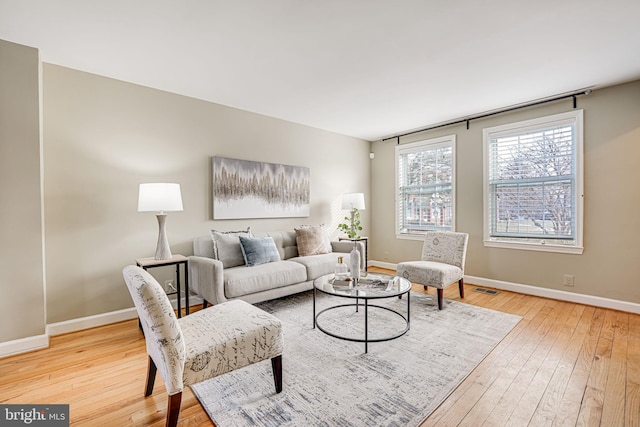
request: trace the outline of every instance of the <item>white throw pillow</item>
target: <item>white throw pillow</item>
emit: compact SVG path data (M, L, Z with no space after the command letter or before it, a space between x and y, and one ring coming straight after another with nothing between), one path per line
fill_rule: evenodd
M211 230L211 234L214 247L214 258L222 262L224 268L228 268L238 266L245 265L245 259L244 259L240 243L239 236L252 237L249 226L246 231L223 231Z

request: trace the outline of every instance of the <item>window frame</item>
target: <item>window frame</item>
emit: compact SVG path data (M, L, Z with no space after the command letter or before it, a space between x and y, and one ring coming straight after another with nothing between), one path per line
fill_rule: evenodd
M491 127L483 129L483 241L485 247L490 247L551 252L574 254L582 254L584 249L583 244L584 173L584 136L583 109L563 113ZM492 208L491 204L492 196L490 182L490 145L492 139L550 128L563 124L571 124L575 125L574 168L574 188L572 202L575 209L575 219L572 225L575 229L574 245L559 244L552 239L541 238L537 241L526 241L502 240L498 237L491 237Z
M402 233L400 225L400 206L401 198L400 187L399 164L402 154L410 152L416 152L445 147L451 147L451 227L451 231L455 231L456 227L456 134L444 136L405 144L400 144L395 146L395 201L394 205L395 209L395 233L397 239L423 240L426 231Z

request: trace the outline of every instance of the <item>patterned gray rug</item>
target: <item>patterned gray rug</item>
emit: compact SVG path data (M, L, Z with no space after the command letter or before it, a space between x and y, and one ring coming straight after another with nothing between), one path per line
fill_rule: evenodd
M192 389L217 427L242 426L278 427L283 426L369 427L374 426L418 426L454 390L522 318L449 300L443 310L438 312L436 299L420 293L411 293L411 328L404 336L388 342L370 343L368 353L364 354L364 344L335 339L312 327L312 292L300 294L256 305L282 319L284 326L285 351L283 355L283 393L275 394L270 361L265 361L196 385ZM356 337L363 336L364 319L362 309L357 313L350 307L323 312L318 322L328 331ZM380 309L370 309L369 318L370 337L381 337L405 329L401 317ZM406 299L392 298L375 302L406 313ZM318 294L318 308L347 303L347 300Z

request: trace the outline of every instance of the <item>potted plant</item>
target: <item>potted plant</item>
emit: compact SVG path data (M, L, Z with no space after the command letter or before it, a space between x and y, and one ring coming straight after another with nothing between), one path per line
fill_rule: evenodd
M349 239L360 239L360 235L359 232L363 229L360 222L360 211L356 208L351 209L351 216L345 216L344 221L338 225L338 229L346 234Z

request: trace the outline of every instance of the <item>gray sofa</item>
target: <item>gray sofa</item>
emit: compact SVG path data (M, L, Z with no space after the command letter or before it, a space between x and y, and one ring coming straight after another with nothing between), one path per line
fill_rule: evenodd
M314 279L333 272L339 256L343 256L345 264L349 265L350 253L354 246L352 241L331 241L332 252L326 254L299 256L297 246L295 230L255 233L255 237L272 236L282 260L249 267L245 265L228 268L224 268L221 261L214 259L214 250L212 238L208 235L199 237L194 240L194 255L189 257L189 287L191 292L201 297L204 301L214 305L228 300L239 299L252 303L269 300L312 289ZM356 243L361 256L361 270L365 269L364 246L360 241Z

